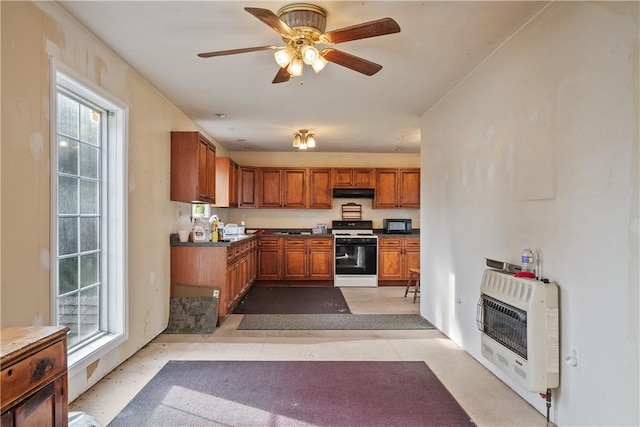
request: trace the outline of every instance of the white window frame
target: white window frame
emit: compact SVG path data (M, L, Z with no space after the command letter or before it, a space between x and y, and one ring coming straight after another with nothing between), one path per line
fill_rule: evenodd
M106 190L101 192L102 214L104 218L101 222L101 243L103 247L101 277L105 291L101 294L102 314L100 321L101 334L69 351L68 356L68 369L71 377L95 361L114 350L128 339L128 278L127 251L128 245L127 230L128 170L127 165L128 105L53 58L51 58L50 76L51 194L51 263L51 324L56 325L58 320L57 253L58 243L57 224L57 95L59 86L79 97L108 111L106 137L103 141L104 147L101 180L107 180Z

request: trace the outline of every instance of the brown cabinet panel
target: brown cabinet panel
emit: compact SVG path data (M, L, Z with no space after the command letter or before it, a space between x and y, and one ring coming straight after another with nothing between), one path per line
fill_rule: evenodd
M333 176L333 187L338 188L374 188L375 180L374 168L332 168Z
M412 168L410 169L376 169L376 184L373 208L420 208L420 168Z
M214 206L219 207L238 207L238 178L239 174L238 165L229 158L227 157L217 157L215 171L216 175L215 182L215 202Z
M273 208L274 207L282 207L282 189L283 185L282 176L282 170L279 168L261 168L258 173L259 175L259 188L258 192L259 200L259 207Z
M283 279L288 280L301 280L307 277L307 248L295 248L285 247L284 252L284 274Z
M171 132L171 172L170 195L171 200L189 203L195 201L215 203L215 146L198 132Z
M282 206L289 208L306 208L306 192L307 188L306 179L306 169L283 169L284 179L283 177L284 184L283 201Z
M308 265L308 278L312 280L331 280L334 275L334 259L333 248L317 248L311 247L309 248Z
M417 237L379 237L378 265L378 277L379 281L400 281L408 280L409 276L409 268L420 268L420 239Z
M321 209L323 208L328 209L332 208L333 198L332 198L331 175L331 169L309 169L309 199L308 208Z
M257 275L256 280L278 280L282 279L282 264L281 260L282 256L282 238L270 236L262 236L258 238L257 255Z
M238 190L238 207L253 208L257 206L256 187L257 173L257 169L253 167L239 167Z

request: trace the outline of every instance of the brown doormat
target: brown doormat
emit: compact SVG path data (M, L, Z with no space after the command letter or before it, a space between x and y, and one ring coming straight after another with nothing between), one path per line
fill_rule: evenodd
M307 426L355 427L410 426L471 426L475 425L468 415L424 362L371 361L169 361L116 417L108 426Z

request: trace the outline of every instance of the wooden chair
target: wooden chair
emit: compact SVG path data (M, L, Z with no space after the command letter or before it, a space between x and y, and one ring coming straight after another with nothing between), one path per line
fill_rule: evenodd
M409 277L405 291L405 298L410 291L414 294L413 301L415 304L417 296L420 292L420 268L409 268ZM413 285L413 290L410 290L412 285Z

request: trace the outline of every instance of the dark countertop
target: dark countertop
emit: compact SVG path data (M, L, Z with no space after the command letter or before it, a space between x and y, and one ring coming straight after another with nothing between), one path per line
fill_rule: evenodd
M201 247L227 247L237 243L245 241L262 236L293 237L302 237L306 238L315 237L334 237L330 229L328 233L318 234L314 234L307 230L295 229L264 229L264 232L257 234L249 234L245 237L238 240L222 241L215 243L209 241L195 242L180 242L177 232L170 235L170 246ZM380 229L375 229L374 234L381 238L388 237L420 237L420 229L414 229L411 234L403 233L385 233Z

